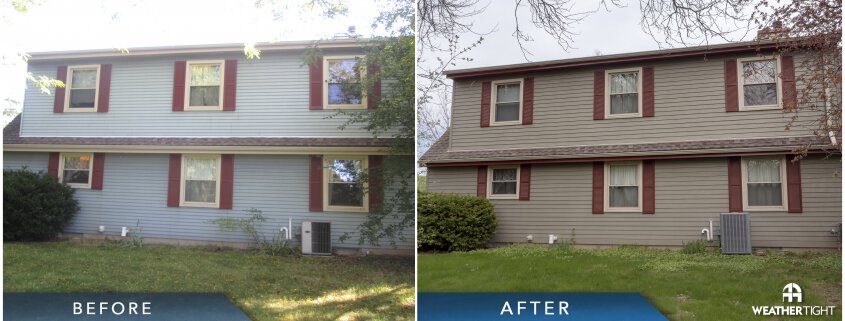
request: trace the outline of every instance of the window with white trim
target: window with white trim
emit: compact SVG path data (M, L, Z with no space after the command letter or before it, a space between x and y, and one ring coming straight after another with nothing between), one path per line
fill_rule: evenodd
M66 85L67 91L64 110L68 112L95 112L97 107L100 65L87 65L85 66L69 66L67 78L68 82Z
M520 170L519 166L492 166L488 168L488 197L491 198L514 199L518 197L519 189L519 180Z
M362 180L367 168L367 157L345 156L329 156L325 158L324 206L325 210L345 211L367 211L368 205L368 197L365 193L366 185Z
M220 165L221 159L220 155L199 155L183 154L182 159L182 175L181 206L218 207L219 203L220 185Z
M786 176L786 166L784 157L753 157L749 158L743 158L743 196L745 208L749 210L786 210L786 186L784 179Z
M641 68L626 69L610 70L606 72L606 100L607 108L605 108L606 116L610 118L617 117L640 117L642 101L641 93L642 89L642 72Z
M89 153L62 153L60 159L59 180L74 188L91 188L92 175L91 171L93 167L93 154Z
M641 211L642 199L642 162L612 162L610 163L605 163L605 208L609 211Z
M517 124L521 122L522 106L522 93L523 79L508 80L496 81L491 83L492 91L491 97L492 99L491 124Z
M222 106L224 63L223 61L187 61L186 96L185 110L222 110Z
M358 57L352 56L329 56L324 58L324 77L325 81L323 90L324 94L325 108L344 109L362 109L366 108L366 99L363 87L361 83L362 75L365 72L359 61Z
M750 58L738 60L738 74L740 101L740 108L746 110L779 108L779 94L778 59L770 57L768 58Z

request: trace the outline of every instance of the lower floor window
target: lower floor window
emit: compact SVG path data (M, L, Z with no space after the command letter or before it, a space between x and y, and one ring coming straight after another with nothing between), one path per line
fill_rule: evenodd
M614 209L638 209L640 205L641 163L620 163L616 164L612 163L606 165L607 185L607 208L611 210Z
M516 198L518 193L519 167L517 166L511 166L507 167L491 167L488 174L489 178L489 194L491 198Z
M783 207L783 174L785 170L783 158L752 158L745 161L746 198L748 207Z
M60 178L61 182L65 183L73 187L77 187L90 188L91 184L91 171L93 159L93 155L89 153L63 153L61 158L62 162L61 165Z
M362 179L366 168L366 157L326 157L326 181L325 196L327 209L348 210L366 210L365 189L365 185Z
M200 205L217 206L219 192L220 155L183 155L183 194L182 202L191 205Z

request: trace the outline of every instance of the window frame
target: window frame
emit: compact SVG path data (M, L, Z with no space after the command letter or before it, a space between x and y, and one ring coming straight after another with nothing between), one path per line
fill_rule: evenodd
M332 171L329 165L333 160L357 160L361 161L362 167L362 171L365 175L368 171L368 156L354 155L324 155L323 160L323 207L324 211L341 212L369 212L369 199L368 182L361 182L364 193L362 195L362 206L346 206L330 205L329 200L329 184L331 171Z
M214 208L219 208L220 200L222 165L222 154L182 154L181 161L180 186L180 207L191 207ZM185 196L187 167L187 158L195 158L216 159L217 163L215 203L198 202L186 201Z
M643 72L642 67L633 67L629 68L623 68L619 69L605 70L605 89L604 98L605 104L604 113L605 119L622 118L642 118L643 108ZM638 109L637 113L615 114L611 114L611 74L624 73L628 72L637 72L637 91L638 98L637 101L638 105L637 109Z
M487 173L487 192L486 194L488 199L518 199L520 193L521 165L498 165L496 166L488 166ZM516 188L514 194L493 194L493 171L496 169L516 169Z
M94 152L77 152L67 153L61 152L59 159L60 159L58 171L58 181L63 183L63 179L65 167L65 157L69 155L89 155L88 168L89 173L88 177L88 181L86 184L76 183L64 183L73 188L84 189L91 189L92 182L93 176L93 166Z
M359 81L362 87L361 100L361 104L329 104L329 60L357 60L365 57L358 55L337 55L335 56L324 56L322 60L323 79L322 90L323 109L348 109L352 110L361 109L368 109L367 92L363 85L363 81ZM360 72L362 79L366 76L367 71L365 67L359 66Z
M223 111L224 91L225 69L225 60L194 60L192 61L186 61L185 80L185 92L184 111ZM199 65L202 64L220 64L220 79L218 85L219 89L218 106L190 106L191 74L191 65Z
M636 213L643 213L643 161L618 161L616 162L604 162L604 211L607 212ZM614 165L637 165L638 177L638 203L637 207L611 207L610 204L610 168Z
M743 209L747 211L765 211L786 212L788 209L788 198L786 168L786 162L787 160L785 156L754 156L750 157L741 157L741 164L742 188ZM775 159L780 160L781 195L782 203L780 206L749 206L748 199L748 186L747 165L749 160L773 160Z
M101 70L100 65L74 65L67 67L65 92L65 96L63 112L97 112L100 89L100 74ZM96 69L94 101L93 107L83 107L71 108L70 105L73 75L73 70L81 70L83 69Z
M524 78L515 78L513 79L508 79L491 81L490 112L490 126L497 126L518 125L522 124L522 119L524 99L523 95L524 85ZM519 95L518 93L519 104L518 119L509 121L496 121L496 114L497 110L496 106L497 102L497 86L500 85L514 84L515 83L519 83Z
M781 67L781 59L780 55L767 55L769 56L764 56L740 58L737 59L737 79L739 107L739 111L775 110L778 109L782 109L782 103L783 95L782 90ZM772 105L745 106L744 91L743 63L757 61L763 61L766 60L775 60L775 69L776 103Z

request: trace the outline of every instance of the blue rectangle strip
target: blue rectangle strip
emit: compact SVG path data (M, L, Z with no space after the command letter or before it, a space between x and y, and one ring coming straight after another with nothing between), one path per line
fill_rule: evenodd
M639 293L439 293L425 292L418 294L418 321L477 320L481 321L494 320L556 320L579 321L619 320L638 321L669 321L658 310Z

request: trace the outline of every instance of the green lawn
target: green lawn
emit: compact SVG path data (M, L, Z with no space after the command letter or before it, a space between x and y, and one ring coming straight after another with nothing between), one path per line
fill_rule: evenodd
M157 246L146 245L142 248L126 248L111 244L43 243L4 244L4 292L68 292L72 291L103 292L222 292L248 315L255 320L414 320L414 258L378 257L275 257L242 250L217 250L213 248Z
M671 320L841 320L841 256L837 253L770 254L763 256L725 256L713 253L697 254L684 254L674 251L632 247L598 250L574 249L524 245L462 253L420 255L418 261L418 284L420 292L511 292L640 292ZM782 305L781 288L792 281L803 287L804 305L836 305L836 316L822 317L754 317L751 305Z

